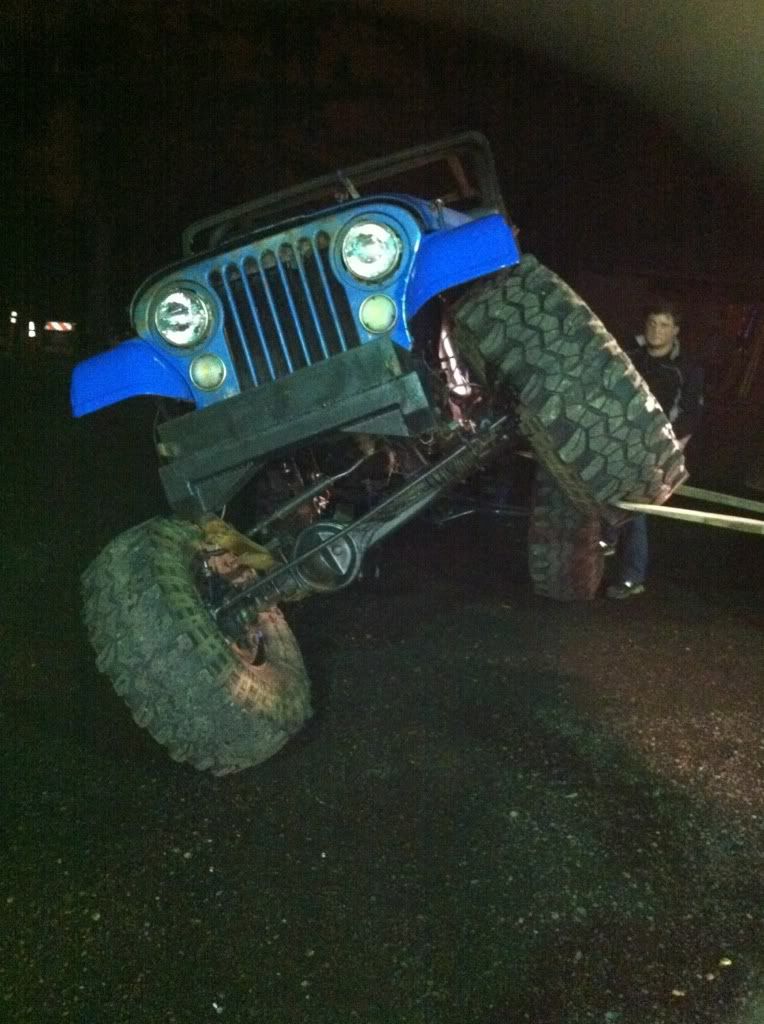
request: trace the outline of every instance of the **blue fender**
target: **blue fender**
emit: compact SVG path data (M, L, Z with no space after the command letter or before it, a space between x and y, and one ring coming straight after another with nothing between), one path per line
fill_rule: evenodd
M136 338L124 341L114 348L83 361L75 366L72 375L70 393L73 415L79 417L131 397L150 395L193 401L193 395L190 387L176 367L151 345L140 339Z
M456 227L426 235L422 239L412 275L409 281L406 298L406 315L409 319L431 298L442 291L514 265L520 261L520 254L512 231L506 220L500 214L493 214L467 222Z

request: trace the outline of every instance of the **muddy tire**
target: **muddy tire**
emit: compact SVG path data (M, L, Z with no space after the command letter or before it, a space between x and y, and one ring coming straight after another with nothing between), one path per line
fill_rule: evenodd
M599 515L579 510L561 489L555 478L539 466L534 486L528 538L528 565L534 593L560 601L590 600L597 596L601 586L604 572L604 557L599 544L601 536L601 520Z
M608 505L618 499L663 503L686 477L684 459L667 418L627 356L588 306L559 278L530 255L525 255L518 266L473 288L454 308L454 340L471 370L487 387L508 397L518 412L521 427L537 456L571 500L582 511L597 511L609 518L620 518Z
M309 683L298 645L279 610L264 612L257 618L257 656L247 656L228 642L202 604L193 576L192 562L200 535L198 527L183 521L157 518L130 529L111 542L83 574L85 618L99 669L110 677L116 690L127 703L135 719L176 760L221 776L258 764L275 754L310 716Z

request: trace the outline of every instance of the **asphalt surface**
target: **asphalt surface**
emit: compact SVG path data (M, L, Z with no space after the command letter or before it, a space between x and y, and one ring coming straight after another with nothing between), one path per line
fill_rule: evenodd
M175 764L137 727L94 665L79 617L78 574L111 535L163 509L150 447L150 408L142 403L75 424L67 414L64 374L27 379L6 407L0 501L3 525L2 672L0 694L3 870L0 874L0 1021L93 1024L301 1024L584 1024L760 1024L764 1019L764 809L762 539L670 523L654 524L653 576L646 594L630 601L561 606L529 595L520 524L470 519L442 528L416 524L386 546L381 580L294 607L289 614L313 680L316 716L304 733L261 768L217 781Z

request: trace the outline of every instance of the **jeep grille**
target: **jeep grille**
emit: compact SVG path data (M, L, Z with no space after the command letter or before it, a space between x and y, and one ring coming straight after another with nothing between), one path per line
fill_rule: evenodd
M243 259L223 264L210 273L209 281L219 297L224 308L226 338L242 389L280 378L359 345L360 340L347 296L332 270L329 255L331 239L327 232L321 230L311 237L306 236L275 246L251 249Z

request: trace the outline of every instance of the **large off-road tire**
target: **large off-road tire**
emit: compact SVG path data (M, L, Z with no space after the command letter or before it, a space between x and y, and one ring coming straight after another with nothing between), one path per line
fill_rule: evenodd
M310 716L309 682L297 644L279 609L261 613L253 627L255 640L247 652L227 641L204 606L195 583L192 565L201 533L198 527L184 521L156 518L126 531L110 543L83 574L85 617L99 669L109 676L135 718L175 759L220 776L256 765L276 753Z
M604 573L604 556L599 543L601 536L601 520L599 515L579 510L561 489L555 479L543 467L539 466L534 484L528 539L528 556L529 570L534 592L539 595L561 601L590 600L598 595Z
M683 455L666 416L627 356L588 306L557 275L526 254L518 266L471 289L453 310L454 340L473 373L488 387L511 399L518 413L521 427L538 457L576 506L615 520L621 518L609 505L620 498L661 504L686 477Z

